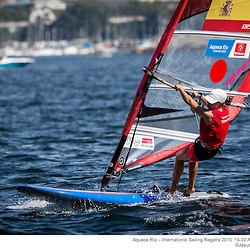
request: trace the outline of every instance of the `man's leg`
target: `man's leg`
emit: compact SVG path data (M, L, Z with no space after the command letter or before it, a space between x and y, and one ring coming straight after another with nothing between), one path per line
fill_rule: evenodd
M198 169L198 162L190 162L188 163L189 171L189 179L188 186L185 191L186 194L190 194L194 192L195 192L195 182Z
M178 188L179 181L184 169L184 162L189 161L188 150L189 149L185 148L184 149L177 153L176 155L174 167L173 171L172 182L170 189L169 187L169 192L172 193L174 193Z

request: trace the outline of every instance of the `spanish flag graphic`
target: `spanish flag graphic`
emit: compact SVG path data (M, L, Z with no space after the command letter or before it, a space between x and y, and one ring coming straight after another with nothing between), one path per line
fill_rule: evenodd
M240 32L250 32L250 0L213 0L211 4L204 23L202 29L210 31L217 31Z

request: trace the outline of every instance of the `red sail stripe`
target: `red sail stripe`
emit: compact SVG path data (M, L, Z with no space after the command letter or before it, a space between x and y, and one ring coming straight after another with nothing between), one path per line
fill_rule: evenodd
M202 29L203 30L214 31L233 32L250 32L250 23L249 21L241 20L214 20L210 19L212 20L206 20Z

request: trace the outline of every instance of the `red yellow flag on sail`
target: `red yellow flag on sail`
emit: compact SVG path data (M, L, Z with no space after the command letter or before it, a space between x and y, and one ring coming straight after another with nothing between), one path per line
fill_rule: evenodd
M208 12L202 30L217 31L240 32L250 32L250 17L249 13L250 7L250 0L213 0L211 4Z

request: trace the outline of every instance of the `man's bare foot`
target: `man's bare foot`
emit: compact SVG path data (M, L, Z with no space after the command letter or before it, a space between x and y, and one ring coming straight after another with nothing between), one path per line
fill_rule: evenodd
M172 187L172 185L169 189L168 187L167 193L168 192L172 194L176 191L177 191L177 187Z
M195 189L186 188L183 193L186 195L187 195L191 194L195 192Z

